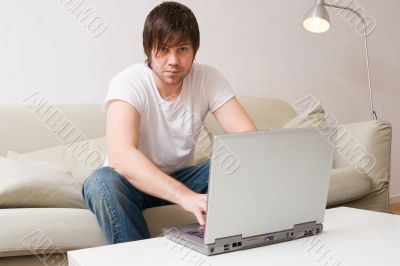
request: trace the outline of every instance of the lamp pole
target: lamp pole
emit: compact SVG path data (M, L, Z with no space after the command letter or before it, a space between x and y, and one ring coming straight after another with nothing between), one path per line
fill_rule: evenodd
M377 115L374 109L373 100L372 90L371 85L371 80L370 67L369 60L368 43L367 38L366 25L364 17L357 11L349 7L344 6L340 6L331 4L326 4L324 1L322 2L324 6L330 7L338 9L347 10L355 14L361 19L363 26L363 32L365 51L366 63L368 79L368 87L369 91L371 119L376 120L377 119Z
M363 25L363 32L365 52L367 72L368 78L368 84L370 104L370 113L372 121L377 119L377 115L374 109L373 98L371 84L371 77L369 60L368 43L367 36L366 23L364 17L356 10L347 6L341 6L332 4L328 4L323 0L316 0L313 8L309 11L307 16L303 23L304 28L312 32L319 33L324 32L328 30L330 26L329 19L329 15L325 8L326 7L330 7L338 9L346 10L351 12L358 16L361 20Z

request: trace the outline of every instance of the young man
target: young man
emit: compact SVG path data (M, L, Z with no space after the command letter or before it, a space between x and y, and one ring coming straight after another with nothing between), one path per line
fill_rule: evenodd
M143 34L143 46L147 58L146 63L133 65L113 78L102 109L107 115L106 135L108 152L108 164L92 173L84 183L83 191L86 207L94 212L108 243L118 243L148 238L149 232L142 214L143 209L175 203L194 214L200 225L204 225L204 219L202 215L206 209L208 180L209 160L193 166L194 145L205 117L210 110L226 133L235 132L256 131L255 126L235 97L229 84L219 72L209 66L193 63L200 41L199 28L195 17L191 10L182 4L171 2L164 2L153 9L146 18Z

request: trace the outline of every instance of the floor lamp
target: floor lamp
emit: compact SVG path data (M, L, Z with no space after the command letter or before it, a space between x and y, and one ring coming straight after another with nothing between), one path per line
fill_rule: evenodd
M314 33L320 33L325 32L330 29L330 24L329 15L325 7L329 7L346 10L352 12L358 16L361 20L363 24L363 33L365 50L366 62L368 78L368 84L370 103L370 111L372 120L376 120L377 116L373 104L373 99L371 85L370 68L369 63L368 46L366 29L366 25L364 17L358 12L350 7L344 6L340 6L331 4L327 4L324 0L316 0L315 4L310 10L307 14L303 22L303 27L307 30Z

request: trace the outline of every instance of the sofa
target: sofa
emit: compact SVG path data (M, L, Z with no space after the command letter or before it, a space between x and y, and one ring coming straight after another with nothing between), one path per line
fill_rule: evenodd
M59 191L50 197L50 203L46 205L46 198L29 197L30 192L34 195L49 194L46 183L33 179L35 184L16 192L5 187L9 179L8 175L0 178L0 265L67 265L66 252L70 250L106 245L94 215L82 206L81 198L69 201L68 196L81 197L75 190L80 190L79 184ZM346 206L388 213L388 192L390 177L391 136L392 132L390 123L383 121L365 121L343 125L336 125L337 131L333 144L335 148L333 167L327 207ZM31 152L62 145L65 153L65 145L60 144L60 137L53 129L55 124L62 120L78 129L86 139L98 139L104 156L105 117L101 112L101 104L48 105L46 110L38 108L42 101L37 100L19 105L0 105L0 120L2 125L0 143L0 155L5 163L14 163L14 167L27 162L17 161L30 157L23 155ZM269 98L239 97L239 100L252 118L258 129L307 126L307 122L312 122L309 126L315 125L314 117L319 117L319 125L326 125L320 129L322 134L326 134L329 138L327 115L321 108L314 109L303 115L291 105L281 99ZM195 222L195 217L175 205L146 209L144 213L152 237L159 236L163 227ZM212 135L223 133L212 116L207 115L204 131L210 143ZM196 147L196 162L206 159L209 154L201 148ZM46 158L38 158L38 166L40 159L50 161L58 156L54 153ZM53 121L43 119L45 113L50 114L50 109ZM64 154L56 160L73 160ZM73 173L75 169L69 169L66 174ZM349 149L348 142L354 144ZM2 172L12 174L11 170ZM356 162L353 158L362 158ZM22 175L21 182L26 181ZM70 163L65 168L72 167Z

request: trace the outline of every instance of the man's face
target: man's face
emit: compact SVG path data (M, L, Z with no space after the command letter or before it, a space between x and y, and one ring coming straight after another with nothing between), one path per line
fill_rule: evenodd
M151 62L152 69L156 76L159 84L164 87L179 85L181 84L184 78L189 72L193 62L194 56L194 52L192 46L188 43L184 43L173 47L162 47L156 56L156 50L152 50L152 64Z

